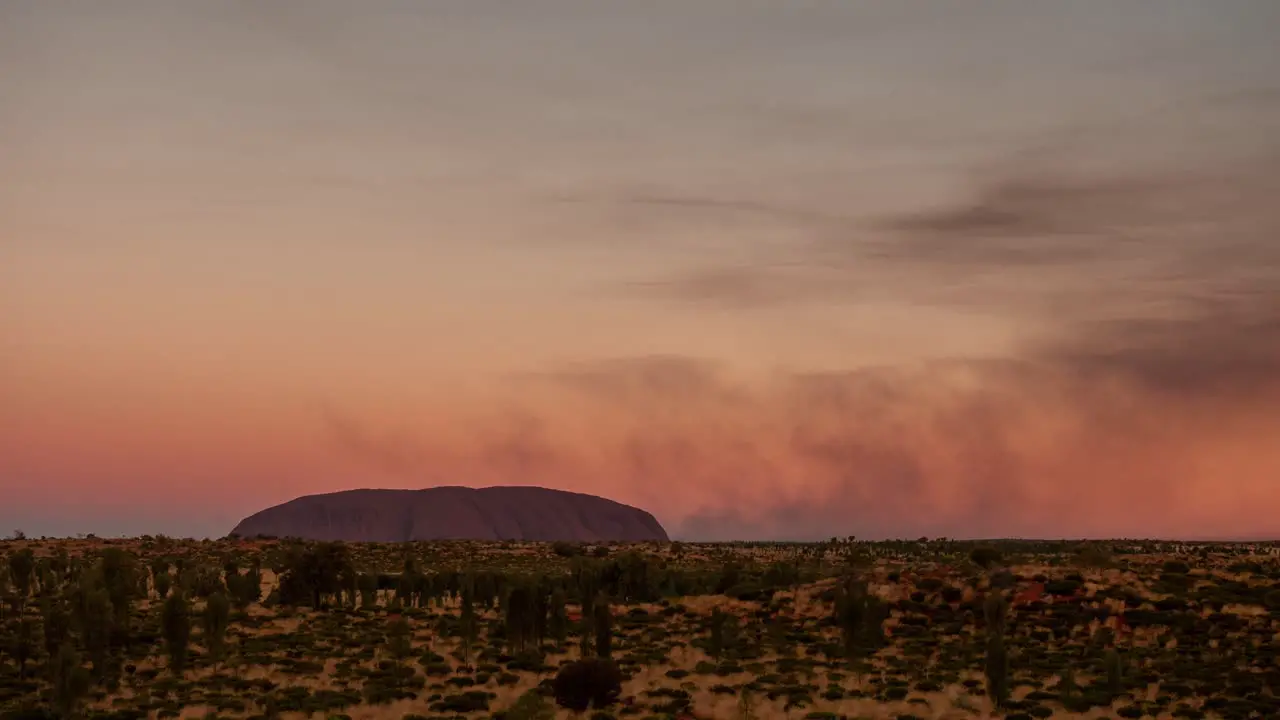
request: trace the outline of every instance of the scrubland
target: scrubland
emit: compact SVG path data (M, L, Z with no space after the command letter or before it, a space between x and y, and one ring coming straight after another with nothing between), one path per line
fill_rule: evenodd
M291 717L373 719L694 718L824 720L839 718L1280 718L1280 558L1272 544L1192 544L1126 541L1054 542L862 542L849 538L809 544L568 544L441 542L404 544L333 544L274 539L198 541L145 537L135 539L7 540L0 550L0 718L75 717Z

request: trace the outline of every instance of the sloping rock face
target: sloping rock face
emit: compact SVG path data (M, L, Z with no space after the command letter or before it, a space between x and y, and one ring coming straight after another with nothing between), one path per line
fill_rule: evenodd
M269 536L331 541L391 542L456 539L552 541L668 541L664 528L646 511L592 495L525 486L474 488L448 486L417 490L362 489L306 496L263 510L241 521L231 532L239 537Z

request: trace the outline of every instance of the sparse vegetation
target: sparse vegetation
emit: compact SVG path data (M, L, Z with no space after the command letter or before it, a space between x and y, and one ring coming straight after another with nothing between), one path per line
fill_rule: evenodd
M15 537L0 546L0 717L144 717L501 718L538 720L587 712L594 719L679 717L818 720L866 718L1280 718L1280 560L1274 545L913 541L870 543L847 539L815 544L632 544L604 548L527 543L328 544L272 540L177 541L168 539L43 541Z

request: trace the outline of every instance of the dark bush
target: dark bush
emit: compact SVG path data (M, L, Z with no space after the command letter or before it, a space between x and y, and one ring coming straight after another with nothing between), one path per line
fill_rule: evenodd
M1074 595L1082 585L1079 581L1065 579L1051 581L1045 584L1045 592L1051 595L1058 596L1067 596Z
M919 580L916 584L917 589L924 592L936 592L942 588L944 584L941 579L933 577L926 577Z
M969 554L969 559L975 564L981 567L987 568L998 563L1002 560L1003 556L999 549L991 546L980 546L974 548Z
M559 556L569 558L575 557L581 554L582 550L580 546L574 543L563 541L558 541L553 543L551 548L554 553Z
M610 660L599 658L589 658L572 662L562 666L553 681L553 693L557 704L574 712L583 712L590 708L601 709L614 704L621 693L622 675L616 664Z

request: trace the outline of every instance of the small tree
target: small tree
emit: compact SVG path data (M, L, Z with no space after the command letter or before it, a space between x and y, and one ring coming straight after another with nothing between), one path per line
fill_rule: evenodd
M50 660L50 673L56 666L55 662L62 645L70 640L70 619L65 607L65 603L60 596L48 596L41 599L42 628L44 639L45 651Z
M604 659L610 658L612 653L612 616L609 601L607 597L602 596L595 604L594 626L595 632L595 649L598 657Z
M1107 691L1114 697L1121 695L1124 689L1123 684L1123 661L1118 651L1114 648L1108 650L1105 656L1106 683Z
M169 668L174 675L181 675L186 667L191 630L189 602L180 590L176 590L166 600L162 610L162 631L169 659Z
M261 601L261 569L254 567L243 573L235 568L228 568L225 577L225 583L230 596L230 601L238 611L245 612L253 603Z
M24 548L11 554L8 558L9 576L18 600L18 613L20 614L31 591L34 578L35 562L34 553L31 548Z
M371 610L377 608L377 580L376 576L366 573L360 573L357 578L357 587L360 597L360 608L366 610Z
M549 614L548 629L553 639L559 644L563 643L568 634L567 601L565 593L558 589L552 593L549 603Z
M326 598L337 597L354 583L354 568L346 546L339 542L323 542L293 547L283 566L279 584L280 602L286 605L309 604L312 608L319 609Z
M161 599L165 599L172 586L172 577L170 574L170 563L167 558L160 557L152 560L150 564L150 573L153 586L157 597Z
M141 596L145 596L145 591L139 591L144 576L134 556L117 547L109 547L103 551L98 564L98 570L101 576L102 584L107 592L113 617L113 626L117 634L127 641L134 600Z
M708 655L714 659L720 660L724 651L724 632L727 616L719 607L714 607L709 620L707 645L706 650Z
M882 602L871 593L867 581L854 575L848 575L838 589L834 611L837 624L841 630L842 649L845 660L851 663L866 652L873 652L882 646L884 641L883 623L885 616L885 608Z
M230 620L230 601L224 593L216 592L207 599L202 617L204 645L208 651L210 659L216 664L221 662L224 656L226 647L226 633Z
M1004 639L1008 607L1002 593L992 593L986 600L983 608L987 626L987 641L985 665L984 669L987 683L987 693L996 707L1003 707L1008 700L1010 691L1008 678L1009 664Z
M18 598L16 592L11 589L10 573L7 562L0 563L0 624L6 619L6 606L10 607L15 615L18 610Z
M167 570L154 576L153 583L157 597L161 599L167 598L169 592L172 586L172 578Z
M1008 608L1008 604L1002 593L994 592L986 598L983 608L984 616L989 633L1002 634L1006 631Z
M754 694L749 685L745 685L741 690L737 707L739 720L757 720L756 701Z
M997 708L1003 707L1009 699L1008 666L1008 658L1003 635L993 634L988 637L986 650L985 671L988 695Z
M507 642L512 654L517 654L525 649L535 638L535 620L536 603L532 589L522 584L511 589L506 598L505 605L505 630Z
M549 635L550 600L548 595L550 591L545 581L540 579L534 586L531 599L532 629L532 641L540 648Z
M789 635L787 622L777 617L776 609L772 616L771 621L767 623L766 630L768 643L779 656L788 657L794 655L794 645Z
M386 633L388 650L397 661L401 662L412 653L412 631L409 622L403 617L396 617L389 622Z
M59 717L64 718L76 717L81 703L88 692L90 685L89 673L81 665L80 658L70 642L64 642L51 661L51 685L53 705Z
M106 677L106 671L111 649L111 631L113 627L114 613L109 594L102 585L101 569L96 566L81 577L70 593L70 606L72 610L72 621L78 631L93 667L91 679L101 683Z
M1064 702L1068 702L1074 698L1079 690L1075 678L1074 673L1070 667L1065 667L1060 674L1059 679L1056 687L1057 691Z
M477 624L474 606L470 590L465 587L460 598L461 603L460 616L460 632L462 640L463 664L469 664L472 646L477 637Z
M28 619L23 618L10 621L4 629L9 641L8 652L17 664L18 678L23 680L26 676L26 662L31 659L36 649L34 637L34 624Z
M598 563L582 561L575 563L572 576L580 606L581 617L579 622L580 644L580 654L584 657L592 655L592 640L591 626L594 621L594 605L601 583Z

